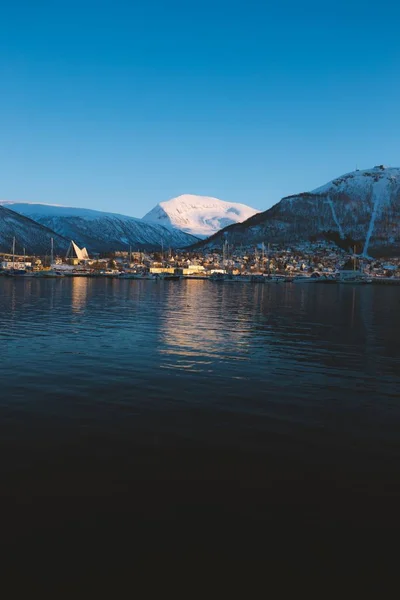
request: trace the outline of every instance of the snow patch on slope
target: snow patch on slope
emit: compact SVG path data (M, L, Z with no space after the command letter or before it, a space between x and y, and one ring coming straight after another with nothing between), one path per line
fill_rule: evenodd
M379 213L383 203L388 199L387 184L386 180L382 178L374 184L373 189L373 207L364 247L363 252L364 255L367 256L370 242L374 229L376 218Z
M335 208L331 198L328 196L327 198L327 202L331 208L332 216L338 228L339 234L342 240L345 237L343 231L342 227L336 214Z

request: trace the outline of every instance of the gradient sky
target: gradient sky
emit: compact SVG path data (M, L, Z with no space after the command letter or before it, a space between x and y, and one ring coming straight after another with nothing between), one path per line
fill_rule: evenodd
M399 167L400 95L400 8L396 2L291 1L159 0L133 1L72 0L0 2L0 199L59 203L142 216L158 202L185 193L210 195L266 209L285 195L310 190L343 173L381 163Z

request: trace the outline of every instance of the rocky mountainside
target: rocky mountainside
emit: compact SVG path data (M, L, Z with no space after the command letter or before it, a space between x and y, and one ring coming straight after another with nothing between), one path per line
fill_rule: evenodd
M358 249L366 255L371 254L400 253L400 168L387 168L381 165L370 169L348 173L312 191L284 198L270 209L254 216L243 223L226 228L197 246L219 246L226 238L231 244L277 243L288 244L322 238L333 239L348 245L357 244Z
M244 204L233 203L220 200L216 198L193 195L181 195L181 196L159 204L143 217L143 221L160 224L169 228L175 228L196 236L204 238L213 234L226 226L244 221L258 212L258 211Z
M38 223L3 206L0 206L0 251L5 252L11 252L14 236L16 241L16 254L22 254L24 247L27 254L45 254L50 252L51 242L52 237L54 240L54 247L57 253L67 251L69 240L55 233L48 228Z
M117 250L136 249L158 249L162 246L176 248L188 246L196 242L199 239L182 231L164 227L158 224L147 223L139 219L122 215L93 210L42 204L7 202L2 201L2 206L22 215L51 230L68 241L72 239L81 247L86 247L89 253L94 252L105 252Z

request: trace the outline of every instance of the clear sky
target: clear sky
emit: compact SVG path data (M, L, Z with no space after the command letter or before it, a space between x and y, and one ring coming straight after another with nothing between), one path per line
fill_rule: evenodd
M209 195L266 209L285 195L310 190L343 173L381 163L399 167L400 95L400 66L399 3L332 0L304 1L136 0L16 0L0 3L0 199L49 202L142 216L158 202L185 193Z

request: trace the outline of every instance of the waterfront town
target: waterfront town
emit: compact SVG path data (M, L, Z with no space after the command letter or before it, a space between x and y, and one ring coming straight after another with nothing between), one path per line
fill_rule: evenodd
M105 277L115 277L129 279L207 279L223 281L262 282L274 281L317 282L328 282L343 281L360 283L383 282L400 284L400 258L376 258L364 257L353 252L343 250L334 245L325 242L309 243L284 248L262 244L252 247L232 248L226 243L220 248L193 251L189 249L146 252L148 251L118 251L90 256L86 248L81 249L72 240L65 256L57 256L52 246L49 256L32 256L0 253L0 275L20 277L64 277L68 276Z

